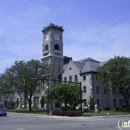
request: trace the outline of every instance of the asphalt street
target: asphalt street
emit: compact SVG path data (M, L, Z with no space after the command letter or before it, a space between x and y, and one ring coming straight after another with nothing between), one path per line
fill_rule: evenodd
M64 117L50 116L34 115L20 114L8 113L7 117L0 117L0 130L119 130L118 125L118 121L123 118L123 119L128 120L130 119L130 117L74 117Z

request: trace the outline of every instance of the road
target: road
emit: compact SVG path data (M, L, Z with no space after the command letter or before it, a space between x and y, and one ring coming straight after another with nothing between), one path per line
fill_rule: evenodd
M95 117L78 117L74 118L68 117L56 117L54 116L50 117L39 115L34 115L20 114L8 113L8 116L6 117L0 117L0 130L119 130L118 125L117 126L119 119L124 118L125 120L129 120L130 118L130 117L105 117L101 118Z

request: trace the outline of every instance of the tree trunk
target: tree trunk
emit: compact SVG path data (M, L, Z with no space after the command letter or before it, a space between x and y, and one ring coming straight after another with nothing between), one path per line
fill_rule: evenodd
M67 102L65 102L65 111L67 111Z
M31 108L32 103L31 97L32 99L32 97L31 94L28 100L29 106L29 111L32 111L32 106Z

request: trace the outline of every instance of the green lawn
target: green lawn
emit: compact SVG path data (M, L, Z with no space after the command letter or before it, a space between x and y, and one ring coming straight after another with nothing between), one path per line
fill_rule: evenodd
M122 111L108 110L103 110L101 111L100 112L100 113L91 112L93 113L89 112L83 113L83 116L107 116L107 113L109 113L109 116L118 115L130 115L130 112Z
M36 114L47 115L47 111L39 110L35 110L29 111L25 109L8 109L5 111L9 112L22 113L32 114Z
M89 112L85 112L84 111L83 116L87 117L94 116L107 116L107 113L109 113L109 116L118 115L130 115L130 110L129 112L123 111L108 110L103 110L101 111L100 112L100 113L91 112L93 113ZM14 109L8 109L5 111L10 112L21 113L34 114L47 115L47 111L41 110L39 110L33 109L31 112L25 109L16 109L18 110Z

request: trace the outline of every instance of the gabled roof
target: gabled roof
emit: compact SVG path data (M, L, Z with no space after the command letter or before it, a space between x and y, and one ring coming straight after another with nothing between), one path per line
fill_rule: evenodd
M106 62L100 62L96 60L89 57L88 58L77 61L69 61L72 62L77 68L77 69L81 70L81 74L93 72L95 72L93 73L97 72L97 68L105 63ZM65 68L69 65L67 64L65 65L64 66L64 70L65 72Z
M99 63L98 62L88 61L86 62L85 63L85 64L82 70L81 69L81 73L88 72L96 72L98 67L99 67Z
M84 66L86 64L84 63L76 61L73 61L73 62L77 67L77 68L81 70Z
M78 61L83 62L91 61L100 63L100 62L90 57L88 57L88 58L80 60Z

